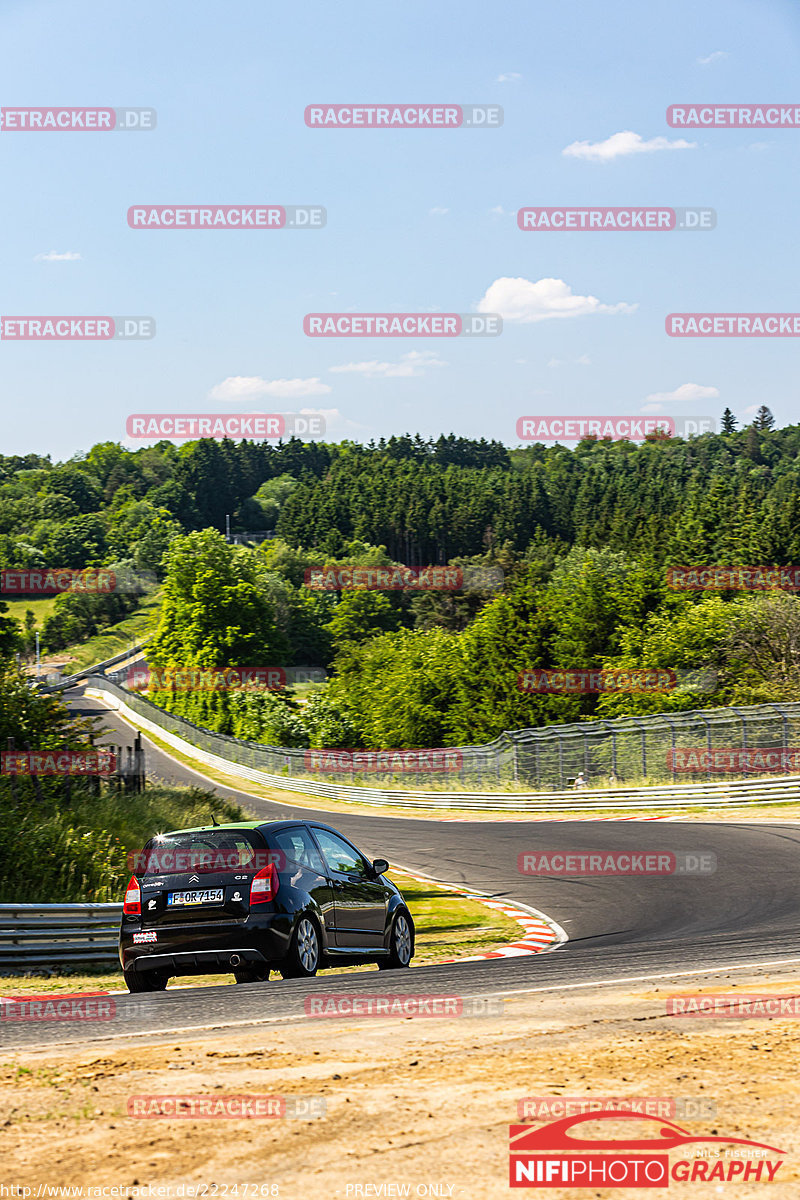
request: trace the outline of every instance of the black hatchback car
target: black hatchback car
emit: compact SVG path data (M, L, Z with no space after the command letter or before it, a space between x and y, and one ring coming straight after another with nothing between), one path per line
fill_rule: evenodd
M346 839L331 827L314 822L285 821L264 823L251 822L173 831L151 839L139 856L124 899L118 952L129 992L164 990L170 977L231 971L240 984L268 979L273 967L285 977L312 977L319 968L373 962L381 968L408 968L414 952L414 923L400 891L384 876L390 865L380 858L371 863Z

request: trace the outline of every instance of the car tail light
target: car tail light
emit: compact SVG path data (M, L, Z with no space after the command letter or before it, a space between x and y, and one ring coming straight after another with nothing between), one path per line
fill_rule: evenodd
M123 913L130 916L135 915L141 915L141 891L136 877L132 876L127 888L123 904Z
M276 866L272 863L259 871L252 877L250 893L250 905L265 903L272 901L277 893L279 882Z

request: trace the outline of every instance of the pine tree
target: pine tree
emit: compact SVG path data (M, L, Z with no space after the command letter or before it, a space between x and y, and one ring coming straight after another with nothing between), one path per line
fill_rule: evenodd
M775 418L767 406L762 405L758 410L752 424L754 429L761 431L769 431L775 426Z
M730 409L726 407L721 420L721 432L724 434L730 434L734 433L736 429L737 421Z

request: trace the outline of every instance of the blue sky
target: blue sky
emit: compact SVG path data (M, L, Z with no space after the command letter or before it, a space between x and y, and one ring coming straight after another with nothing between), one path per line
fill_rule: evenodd
M104 344L0 342L4 454L38 451L63 459L101 440L125 440L125 417L131 412L327 411L331 439L448 432L515 443L519 415L673 414L717 416L726 405L743 421L765 402L783 425L797 421L797 339L670 339L663 328L668 312L800 311L796 287L797 167L800 130L669 129L665 108L679 102L800 102L797 5L785 0L542 2L310 3L294 7L254 0L118 4L5 0L0 9L0 103L7 106L88 105L155 107L158 129L145 133L0 133L3 176L0 263L3 315L148 314L158 325L154 340ZM306 312L474 311L488 294L521 297L528 320L506 319L502 336L491 339L310 339L301 328ZM522 233L515 214L524 205L628 205L713 206L719 222L711 233ZM309 130L302 119L306 104L386 101L502 104L505 123L493 130ZM125 220L130 204L321 204L328 212L324 231L131 230ZM644 140L691 141L696 145L586 158L563 152L578 141L598 145L627 130ZM564 287L589 300L568 318L551 318L552 301Z

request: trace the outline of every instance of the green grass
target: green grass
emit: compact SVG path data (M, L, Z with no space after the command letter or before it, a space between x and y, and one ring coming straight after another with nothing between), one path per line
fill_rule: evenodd
M212 813L221 823L243 819L242 809L207 791L196 788L149 787L141 794L118 793L106 787L96 796L78 790L76 782L70 802L47 797L41 804L29 796L15 807L7 794L0 804L0 903L26 903L104 902L118 900L131 874L128 855L141 849L151 836L164 830L209 823Z
M115 625L109 627L85 642L49 656L61 658L68 663L71 670L81 670L115 656L128 648L131 644L142 640L154 632L158 621L160 602L160 592L145 598L142 602L127 618Z
M45 618L53 614L55 603L56 595L38 599L9 599L5 596L5 601L8 607L8 614L18 620L23 629L26 610L32 610L36 618L37 626L40 630Z

